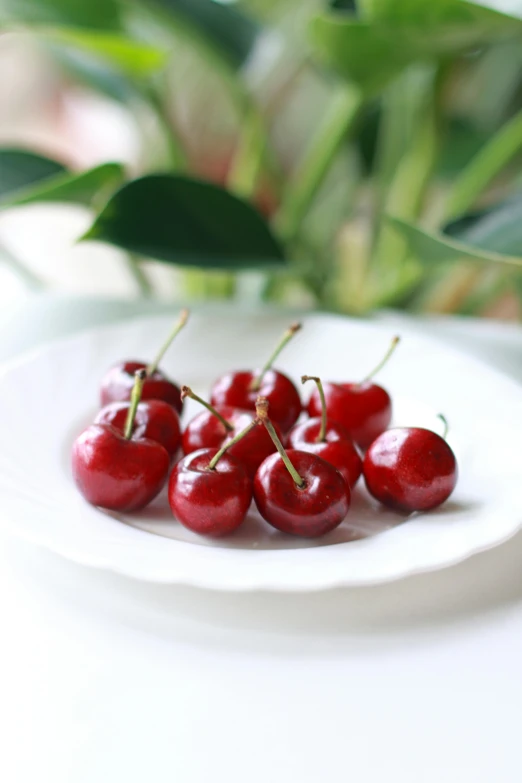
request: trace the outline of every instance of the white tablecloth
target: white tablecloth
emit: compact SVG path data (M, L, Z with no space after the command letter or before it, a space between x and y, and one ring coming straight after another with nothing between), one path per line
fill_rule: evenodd
M2 625L0 648L0 781L7 783L335 783L518 783L522 778L522 536L451 569L376 588L333 591L312 595L220 594L195 589L152 586L80 567L0 534L0 609ZM0 323L0 358L5 359L32 344L95 321L109 320L144 308L112 303L38 299L5 315ZM522 377L522 329L444 319L419 323L419 328L458 343ZM385 314L389 324L400 325L401 317Z

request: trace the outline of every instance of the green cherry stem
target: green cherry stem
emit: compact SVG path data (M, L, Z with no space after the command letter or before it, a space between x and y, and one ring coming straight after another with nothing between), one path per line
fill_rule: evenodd
M258 375L254 378L250 387L252 391L258 391L260 387L265 374L269 371L277 358L286 345L292 338L303 326L299 323L293 323L285 332L270 357L261 370Z
M395 336L392 340L389 348L384 356L376 367L361 381L361 385L372 379L384 366L388 361L394 352L400 340L400 336Z
M267 398L259 396L256 401L256 414L257 420L263 424L267 430L275 446L294 482L298 488L302 489L305 485L305 481L299 474L292 463L285 450L268 416L269 403Z
M152 363L148 365L146 370L147 376L151 376L155 372L169 347L177 335L187 323L189 316L189 311L185 309L181 311L178 319L168 337L155 358Z
M449 425L447 420L445 416L441 413L437 414L438 418L442 421L444 428L443 432L441 437L445 440L446 440L449 429Z
M130 404L125 424L124 435L125 439L129 440L132 434L137 408L140 401L144 382L145 382L147 376L145 368L135 371L135 379L133 388L131 392Z
M184 401L188 397L199 403L203 406L222 423L226 430L230 432L234 429L233 425L229 422L208 402L193 392L191 388L187 386L182 386L181 391L181 401Z
M254 419L241 431L232 439L224 444L214 456L211 460L208 466L209 470L214 470L218 462L227 450L245 437L253 428L259 425L259 420Z
M326 441L327 415L327 409L325 396L323 386L320 378L316 376L303 375L300 380L303 384L310 380L315 381L321 401L321 423L319 432L316 441L318 443Z

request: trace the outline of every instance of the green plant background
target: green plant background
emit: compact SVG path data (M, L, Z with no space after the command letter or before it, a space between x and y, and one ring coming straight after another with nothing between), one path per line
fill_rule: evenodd
M415 310L485 314L505 299L522 302L522 10L507 12L494 0L358 0L242 0L226 4L203 0L0 0L0 31L15 31L36 38L49 59L69 78L126 106L140 129L145 115L154 118L158 134L153 144L144 133L139 169L131 174L116 160L87 171L75 171L32 150L0 148L0 210L37 201L77 202L92 209L92 226L80 240L105 242L125 250L142 295L156 294L146 272L150 258L184 269L182 297L237 297L239 280L254 275L258 282L247 295L357 314L388 305ZM30 278L17 259L4 252L4 260Z

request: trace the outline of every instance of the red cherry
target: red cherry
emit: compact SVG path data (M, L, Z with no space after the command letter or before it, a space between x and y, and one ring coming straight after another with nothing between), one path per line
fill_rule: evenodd
M218 406L214 408L197 395L188 387L184 386L182 390L182 399L189 397L203 404L207 409L193 418L188 424L183 434L182 442L184 454L188 454L202 448L219 448L234 438L256 418L254 413L247 411L241 411L228 406ZM267 456L275 451L275 447L269 435L263 426L257 426L249 431L246 436L230 447L228 453L233 456L244 465L249 476L253 479L257 469L261 463ZM281 432L277 426L277 433L279 437Z
M156 441L162 444L172 458L181 443L181 429L179 415L173 407L161 399L153 399L138 403L131 439L148 439ZM95 419L95 423L102 424L109 424L123 434L131 402L113 402L101 409Z
M182 407L179 387L160 371L158 369L159 364L170 345L176 336L186 324L189 314L187 310L183 310L167 339L153 361L149 364L140 361L130 360L118 363L109 369L102 381L100 393L101 406L104 406L115 401L129 401L136 371L145 369L147 377L142 389L142 399L161 399L174 407L180 413Z
M450 496L456 485L458 473L457 462L452 450L443 437L429 430L418 428L394 428L383 433L372 443L365 456L364 463L364 477L369 492L384 505L396 510L404 512L425 511L439 506Z
M285 451L278 439L267 416L267 401L260 398L257 409L258 415L269 431L279 452L266 458L257 471L254 481L254 499L262 517L274 527L286 533L307 537L315 537L330 532L342 522L349 510L351 495L350 488L340 472L332 465L314 454L297 450Z
M302 409L302 405L299 393L292 381L284 374L271 368L273 363L283 348L297 331L301 328L301 324L293 324L285 333L269 360L261 370L229 372L218 379L213 386L211 394L211 401L213 406L226 405L245 410L255 410L257 397L262 396L269 400L272 420L280 426L281 430L285 432L297 421Z
M309 452L321 457L339 470L351 488L355 486L362 472L362 462L359 454L351 439L347 430L341 425L331 419L327 419L323 388L319 377L302 376L303 383L309 380L315 380L321 401L321 417L312 418L294 426L288 434L287 443L289 448L296 449Z
M230 442L219 449L200 449L182 458L174 467L169 482L168 496L170 505L174 515L181 523L193 531L203 535L220 536L233 532L244 520L252 499L252 484L244 466L226 451L231 448L258 426L255 419Z
M115 365L109 369L102 381L100 395L100 400L102 407L114 401L129 401L133 385L134 374L138 370L148 368L144 362L134 361L125 361ZM180 388L160 371L156 369L146 380L144 384L142 399L160 399L174 407L177 412L181 412L182 407L180 395Z
M169 471L170 459L166 449L156 441L145 439L130 439L145 372L137 375L132 402L123 435L110 425L102 424L92 424L74 441L72 453L72 470L74 479L78 488L87 501L94 505L117 511L131 511L143 508L159 493L165 483Z
M375 370L360 383L337 383L331 382L323 384L328 417L344 426L352 438L362 449L366 449L376 437L386 430L391 420L392 412L392 403L388 392L380 386L371 382L371 378L378 372L391 355L400 340L395 337L386 355ZM308 404L308 413L312 418L321 414L321 401L317 390L314 391Z

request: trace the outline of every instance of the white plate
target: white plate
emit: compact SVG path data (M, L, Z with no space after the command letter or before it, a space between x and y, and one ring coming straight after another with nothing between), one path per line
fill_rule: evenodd
M55 344L10 366L0 379L0 474L1 520L13 532L81 564L103 568L143 580L230 590L306 590L379 583L417 572L444 567L510 538L522 525L522 390L517 384L483 364L437 343L404 331L401 346L378 378L395 399L394 423L441 427L435 413L443 411L451 423L450 441L459 459L460 479L453 497L439 510L407 519L377 506L360 485L349 516L337 530L320 540L300 540L272 530L253 509L243 527L233 536L216 542L199 538L172 519L164 496L139 515L110 515L85 504L70 479L69 454L74 436L89 422L97 406L99 380L108 366L122 358L149 359L170 328L169 318L142 319L94 330ZM226 369L249 367L261 362L288 320L287 315L271 314L236 315L222 310L219 314L195 313L161 366L175 378L206 395L213 379ZM392 336L383 326L328 315L308 315L303 330L288 347L278 364L296 379L303 373L320 375L326 379L359 379L379 360ZM190 400L185 416L191 416L198 406Z

